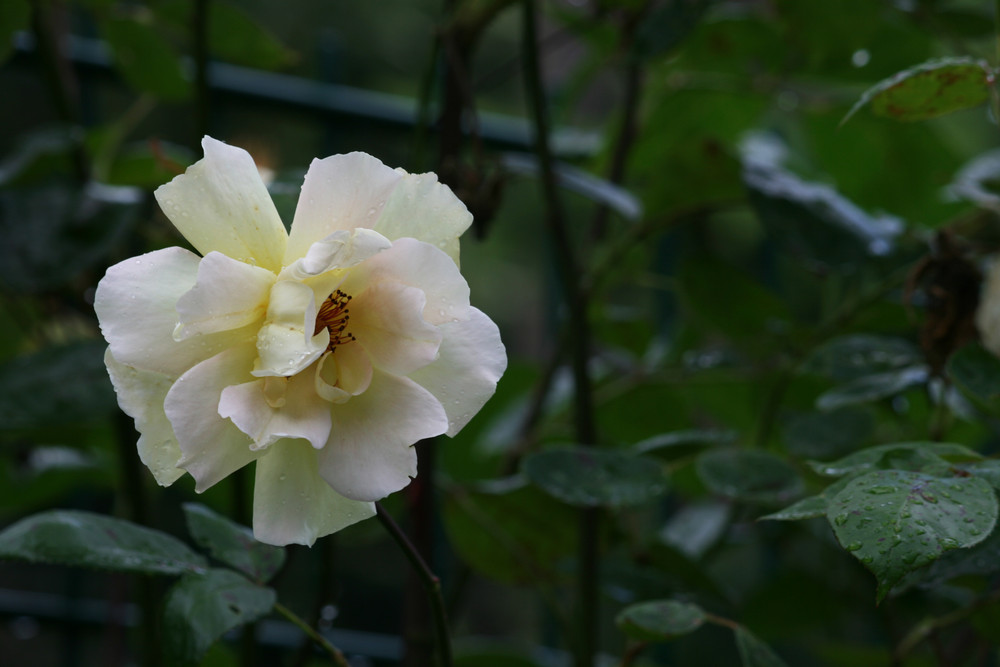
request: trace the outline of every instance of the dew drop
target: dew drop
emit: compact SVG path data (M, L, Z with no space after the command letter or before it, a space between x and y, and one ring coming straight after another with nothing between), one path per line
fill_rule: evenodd
M846 545L845 548L847 551L852 552L860 550L863 546L861 542L855 541Z

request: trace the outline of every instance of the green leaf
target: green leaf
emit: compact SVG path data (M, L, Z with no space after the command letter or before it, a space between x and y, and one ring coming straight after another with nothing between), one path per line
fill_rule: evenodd
M698 457L696 467L699 477L711 491L728 498L745 502L765 504L784 504L802 492L802 481L795 469L784 460L768 452L728 448L708 451Z
M640 504L664 494L667 487L667 479L660 463L652 459L623 452L580 447L547 450L530 455L523 462L522 470L530 481L558 500L577 507L617 507Z
M172 536L122 520L88 512L71 510L54 510L27 517L5 529L0 535L0 558L10 558L34 562L106 569L118 571L173 575L203 571L206 566L205 559Z
M824 495L816 495L804 498L790 506L776 512L760 517L759 520L772 520L791 521L822 517L826 515L828 500Z
M829 463L810 461L809 464L819 475L834 476L854 475L876 469L901 469L915 471L926 471L930 469L949 468L953 462L981 460L982 456L976 452L962 445L951 443L929 442L913 442L909 443L894 443L867 448Z
M117 410L117 405L103 361L106 344L102 342L86 341L58 347L47 348L33 354L17 357L0 365L0 432L94 421L103 419Z
M988 459L955 466L960 469L982 479L1000 491L1000 460L992 459Z
M688 634L698 629L706 620L705 612L698 605L672 600L656 600L630 605L620 612L616 618L616 625L629 636L642 641L664 641Z
M444 504L443 516L449 542L463 560L480 573L500 582L536 584L556 580L560 562L573 555L576 543L575 511L556 501L520 477L512 477L467 489L451 488Z
M840 382L855 380L864 377L916 365L924 359L920 349L908 340L896 337L866 334L853 334L832 339L815 351L810 357L805 366L805 371L821 374Z
M171 588L165 602L164 621L166 652L171 664L197 664L211 645L230 629L252 622L266 615L273 609L276 599L274 590L253 583L234 571L214 568L203 573L186 575Z
M1000 395L1000 359L978 344L971 344L963 347L952 355L947 364L947 373L964 392L982 406L988 409L994 409L1000 405L997 399Z
M924 366L912 366L878 374L861 377L826 391L817 398L816 405L819 410L833 410L846 406L872 402L894 396L912 387L923 384L928 380L928 369Z
M843 124L863 106L870 103L874 114L902 121L918 121L932 118L983 104L990 98L992 71L986 63L968 58L948 58L923 63L903 71L878 83L866 91L841 122Z
M960 576L975 575L992 575L1000 570L1000 531L993 531L986 539L970 548L948 551L924 570L913 574L906 582L914 581L923 587L940 585Z
M183 508L189 532L196 543L208 551L212 557L246 574L254 581L260 583L268 581L280 570L285 560L285 550L279 547L261 543L255 539L251 530L233 522L202 505L195 503L184 503Z
M889 470L870 472L851 480L831 501L827 511L827 518L840 544L871 571L878 581L877 596L878 602L908 573L935 561L946 551L973 546L987 537L995 525L998 511L996 492L984 481L974 477L936 477L916 472Z
M788 422L783 430L784 436L789 452L795 455L813 458L827 458L843 454L848 451L855 450L869 438L874 430L875 420L867 410L845 407L828 412L810 413L797 416Z
M161 35L155 26L131 17L109 17L101 23L101 31L112 50L117 68L129 85L137 91L149 93L161 99L174 101L184 99L190 95L190 85L184 75L179 57L172 47Z
M31 9L28 0L4 0L0 5L0 64L6 61L13 51L15 34L19 31L26 30L29 26Z
M642 59L654 58L668 53L695 29L713 0L668 0L652 9L644 19L636 32L633 48L634 55Z
M830 499L846 486L850 479L845 477L835 481L820 493L816 495L807 497L783 509L758 518L758 520L768 520L791 521L825 517Z
M644 440L636 444L635 449L639 453L652 455L661 460L672 461L693 455L714 444L729 444L736 440L737 432L730 430L706 429L688 429L661 434Z
M787 665L772 649L743 626L739 626L733 631L743 667L787 667Z
M209 21L209 41L213 53L222 59L246 66L269 70L282 67L292 62L295 54L283 44L267 29L237 7L220 2L210 4ZM182 3L190 7L192 3Z

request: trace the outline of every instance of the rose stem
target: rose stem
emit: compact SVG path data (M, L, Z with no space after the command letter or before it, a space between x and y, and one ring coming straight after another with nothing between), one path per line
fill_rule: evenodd
M378 518L387 531L400 548L421 580L429 599L432 610L434 620L438 662L441 667L452 667L451 644L447 618L440 580L430 569L420 554L394 520L379 503L375 503Z
M569 313L571 356L574 381L574 429L579 445L591 446L596 444L596 430L593 418L593 405L588 368L590 341L586 296L579 284L581 273L577 267L558 196L554 166L549 143L549 126L541 78L537 45L536 4L533 0L524 0L523 17L524 78L535 124L536 152L539 161L542 189L547 211L546 220L554 243L564 296ZM585 508L580 511L577 580L578 635L575 643L575 663L577 667L591 667L597 643L598 627L598 544L600 508Z
M334 663L340 667L351 667L341 651L332 644L321 634L288 608L276 601L273 609L295 625L320 646L330 655Z

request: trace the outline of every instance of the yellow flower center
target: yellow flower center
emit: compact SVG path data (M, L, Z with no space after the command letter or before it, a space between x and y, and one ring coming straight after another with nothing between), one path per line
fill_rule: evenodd
M336 346L355 341L354 335L346 331L349 319L349 312L347 307L352 298L341 290L337 290L324 301L318 312L313 336L320 332L324 327L329 331L330 339L327 350L333 352Z

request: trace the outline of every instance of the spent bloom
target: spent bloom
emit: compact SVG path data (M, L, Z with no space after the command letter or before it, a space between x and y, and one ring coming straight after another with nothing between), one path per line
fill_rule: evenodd
M259 540L274 544L307 543L374 514L374 501L404 487L416 473L415 442L426 437L457 433L491 396L507 362L496 324L469 303L469 288L458 268L459 237L472 222L466 207L432 174L417 175L391 169L367 154L355 153L314 160L306 175L289 233L285 229L249 153L208 137L202 141L205 157L154 193L165 214L199 254L175 246L126 260L110 268L97 287L94 306L109 347L105 359L121 408L137 422L139 457L164 487L189 472L199 493L250 462L256 462L252 529Z

